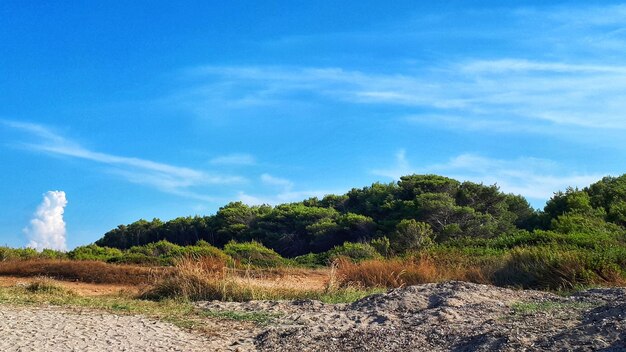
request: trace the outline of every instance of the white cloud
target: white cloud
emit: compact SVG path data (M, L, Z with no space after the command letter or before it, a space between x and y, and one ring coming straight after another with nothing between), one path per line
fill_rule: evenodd
M372 170L373 174L384 176L397 180L401 176L414 173L421 174L438 174L465 181L488 184L497 184L503 192L520 194L530 199L544 201L548 199L557 191L564 190L568 187L585 187L607 175L598 173L590 174L583 174L564 170L562 166L550 160L524 157L508 160L494 159L472 154L462 154L450 159L445 163L428 165L419 167L410 167L403 152L402 158L396 157L396 164L386 169Z
M246 181L244 177L236 176L212 174L191 168L176 166L139 158L113 155L90 150L55 133L42 125L2 120L4 124L29 133L37 138L37 142L30 144L24 144L31 149L57 155L87 160L110 166L109 172L124 177L127 181L139 184L151 186L160 191L181 196L203 200L210 200L214 198L192 190L196 186L238 184Z
M223 155L216 157L210 160L210 163L216 165L240 165L245 166L254 165L257 163L253 155L247 154L234 153L234 154Z
M293 182L287 179L273 176L266 173L262 174L260 178L263 183L270 186L275 186L280 187L287 191L291 190L293 187Z
M28 247L34 248L38 250L48 249L63 250L67 250L66 239L66 225L63 218L64 210L67 204L65 192L61 191L49 191L44 194L44 198L42 202L38 207L31 221L29 226L23 230L29 240Z

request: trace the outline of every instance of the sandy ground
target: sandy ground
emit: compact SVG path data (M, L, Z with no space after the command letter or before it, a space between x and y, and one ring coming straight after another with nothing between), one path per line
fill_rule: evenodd
M208 337L183 331L170 324L135 316L122 316L90 312L72 312L57 308L10 307L3 305L0 309L0 351L35 351L39 352L74 351L214 351L218 346Z
M197 307L211 312L232 313L262 313L276 317L269 325L263 326L223 319L207 318L206 335L182 330L170 324L136 316L125 316L89 311L82 312L59 308L15 307L0 305L0 351L299 351L458 351L626 351L626 288L611 288L587 290L566 298L544 292L515 290L460 282L448 282L407 287L368 297L351 304L325 304L315 301L256 301L243 303L223 302L197 302Z

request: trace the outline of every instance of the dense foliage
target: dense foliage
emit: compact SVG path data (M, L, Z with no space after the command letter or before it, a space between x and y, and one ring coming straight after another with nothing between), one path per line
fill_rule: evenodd
M416 249L433 241L440 242L464 236L487 238L514 232L520 229L532 230L549 222L542 212L536 212L523 197L500 192L498 187L460 181L436 175L412 175L403 177L396 183L383 184L379 183L359 189L353 189L344 195L328 195L321 199L311 198L301 202L271 206L248 206L240 202L229 203L212 216L183 217L165 222L155 219L151 221L140 220L129 225L121 225L105 234L96 245L124 249L164 240L180 245L190 245L202 240L221 248L231 241L242 242L257 241L286 257L325 252L346 242L367 242L385 237L403 242L392 243L391 250L398 252ZM407 231L415 231L417 225L425 237L411 238ZM618 217L615 209L610 216ZM417 222L409 226L407 221Z

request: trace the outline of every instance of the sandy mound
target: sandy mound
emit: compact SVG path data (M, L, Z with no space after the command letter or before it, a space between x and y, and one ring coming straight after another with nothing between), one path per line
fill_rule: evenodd
M255 340L240 348L267 351L402 351L406 350L425 351L557 351L586 350L621 351L626 350L626 289L597 289L585 291L567 298L543 292L514 290L462 282L447 282L438 284L427 284L393 290L387 293L368 297L349 305L328 305L313 301L271 302L263 301L243 303L203 302L198 306L215 311L235 311L283 313L273 325L259 330Z

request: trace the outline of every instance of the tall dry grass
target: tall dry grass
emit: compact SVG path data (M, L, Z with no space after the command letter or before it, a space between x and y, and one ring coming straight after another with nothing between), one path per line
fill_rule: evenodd
M404 286L452 280L459 280L480 283L489 283L491 272L496 269L489 267L466 266L461 263L442 263L433 258L426 256L421 256L416 258L381 260L371 260L358 263L342 260L337 263L337 273L338 279L342 286L349 286L395 288Z
M193 301L204 300L238 301L292 299L315 299L336 303L353 301L373 292L373 290L356 289L352 287L338 287L335 283L334 271L321 271L313 269L298 269L284 268L278 271L269 269L265 276L262 271L249 269L245 270L230 267L224 262L217 262L213 259L208 258L200 260L184 258L177 261L172 273L163 276L141 294L142 298L154 300L159 300L169 298L180 298Z
M176 261L173 271L160 277L155 283L142 293L142 297L148 299L178 298L195 300L247 301L261 299L273 299L279 297L298 297L298 291L279 285L269 285L260 278L261 274L258 270L243 270L228 266L226 262L216 258L182 258ZM274 275L281 273L272 271Z
M98 283L132 285L144 285L152 283L157 276L161 276L168 272L169 268L156 268L128 265L107 264L107 263L96 261L57 260L53 259L33 259L31 260L17 260L0 262L0 275L6 276L33 277L45 276L62 280L87 282L88 283Z

